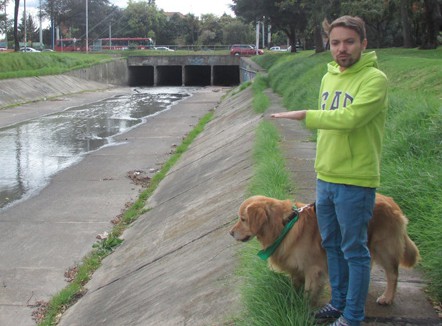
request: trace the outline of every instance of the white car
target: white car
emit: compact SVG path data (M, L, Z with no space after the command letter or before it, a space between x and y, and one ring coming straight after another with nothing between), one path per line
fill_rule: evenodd
M274 46L272 47L268 50L275 52L287 51L287 49L284 49L279 46Z
M35 49L31 47L23 47L19 50L22 52L40 52L40 51Z
M174 50L167 47L161 46L159 47L154 47L154 50L165 51L174 51Z

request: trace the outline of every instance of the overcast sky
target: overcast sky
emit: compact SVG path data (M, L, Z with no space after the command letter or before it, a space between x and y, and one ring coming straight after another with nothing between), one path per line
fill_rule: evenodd
M197 16L201 16L201 14L206 14L211 13L217 16L221 16L225 13L229 15L234 16L233 12L230 9L229 5L233 4L232 1L226 0L156 0L156 4L159 9L162 9L167 12L180 12L183 14L193 13ZM30 12L30 15L37 16L40 0L26 0L26 4L27 16ZM12 19L14 6L13 1L8 1L7 7L8 19ZM123 0L110 0L110 2L124 9L127 5L127 1ZM24 4L25 0L20 0L20 8L19 15L23 15Z

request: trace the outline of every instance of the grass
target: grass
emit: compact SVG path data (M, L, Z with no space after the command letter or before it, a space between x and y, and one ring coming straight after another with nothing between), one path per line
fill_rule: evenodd
M181 144L176 148L175 152L152 178L147 188L141 193L139 197L122 215L120 219L113 228L107 238L95 244L92 251L82 261L79 265L75 267L76 272L70 284L53 297L47 305L42 313L42 317L38 324L40 326L48 326L55 325L58 321L59 316L70 306L74 304L85 292L84 286L90 279L92 275L101 265L102 260L116 249L123 241L120 237L125 230L140 216L147 211L145 207L146 202L153 193L169 171L188 148L195 138L203 131L205 126L213 117L213 110L201 118L199 122L191 132L186 136Z
M28 77L60 74L66 72L73 70L92 66L93 65L113 60L112 56L105 54L99 54L89 55L81 53L67 53L47 52L35 53L9 52L0 54L0 79Z
M310 316L311 312L308 302L304 299L302 290L295 291L289 278L284 275L273 272L268 268L266 263L258 258L256 254L260 248L256 240L244 245L240 253L240 261L238 275L242 280L241 293L245 311L235 318L235 326L266 326L270 325L287 326L297 325L302 326L314 325L313 321ZM256 138L253 150L254 166L254 175L249 185L248 191L249 195L259 194L281 199L287 199L293 190L293 185L285 164L285 160L279 147L280 136L274 124L268 121L262 121L256 130Z
M252 106L255 112L258 113L262 113L266 111L269 106L270 102L268 97L264 92L264 90L268 88L267 79L264 75L260 74L258 74L254 79L252 85L253 99Z
M413 49L386 49L377 51L380 67L389 76L389 96L390 102L385 134L382 167L382 184L379 191L395 198L409 219L408 232L419 248L422 258L419 267L424 273L428 284L428 291L432 299L440 304L442 300L442 210L442 110L441 102L442 64L442 48L436 50L420 51ZM265 264L256 259L255 254L259 249L255 240L240 254L242 261L239 276L244 277L243 296L245 309L244 320L238 321L238 325L310 325L311 321L308 316L308 310L304 305L298 293L292 290L288 280L280 275L269 271ZM331 60L328 53L316 55L306 52L303 56L297 55L263 56L256 57L255 61L268 70L267 81L274 91L282 96L285 107L289 110L309 108L316 109L320 81L326 70L326 63ZM283 199L293 197L291 192L293 188L284 170L284 161L279 151L277 132L264 122L257 130L255 149L255 174L250 185L250 195L261 194Z

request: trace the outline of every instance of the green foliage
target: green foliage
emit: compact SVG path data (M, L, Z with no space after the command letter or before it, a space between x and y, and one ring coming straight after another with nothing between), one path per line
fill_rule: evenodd
M258 127L256 134L256 138L253 153L253 157L255 162L254 167L254 175L250 184L249 192L253 195L258 194L275 198L284 199L288 198L293 189L293 185L291 181L290 176L285 166L285 160L279 148L280 137L276 128L272 122L268 121L263 121Z
M295 290L291 283L290 279L285 275L274 272L268 268L267 263L259 259L256 254L259 249L256 242L245 245L241 252L241 264L238 274L244 284L241 290L245 311L235 321L235 325L240 326L250 326L248 325L261 326L275 325L282 326L305 326L314 325L311 315L311 310L308 303L304 298L302 289Z
M258 326L277 325L313 325L310 315L311 313L308 302L304 299L302 289L298 290L294 289L289 278L285 275L271 271L265 262L258 258L256 254L259 250L257 241L252 241L244 246L240 254L241 262L238 274L242 281L241 293L245 311L235 318L235 325L254 325ZM256 138L253 150L254 166L254 174L248 190L250 195L263 195L286 200L293 189L290 177L285 166L285 159L282 155L279 147L280 137L276 128L272 122L264 121L257 127Z
M253 81L252 85L253 97L252 107L256 113L262 113L266 111L270 104L269 98L268 97L264 92L267 87L268 89L267 81L266 76L265 78L262 74L258 74Z

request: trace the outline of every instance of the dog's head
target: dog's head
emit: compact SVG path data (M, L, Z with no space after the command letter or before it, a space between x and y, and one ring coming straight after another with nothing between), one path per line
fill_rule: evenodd
M245 200L240 206L238 214L238 220L229 232L235 240L245 242L253 239L253 237L258 236L258 239L263 236L273 236L274 233L278 233L284 226L283 218L287 213L287 203L289 208L289 213L291 208L290 201L284 201L262 196L254 196Z

